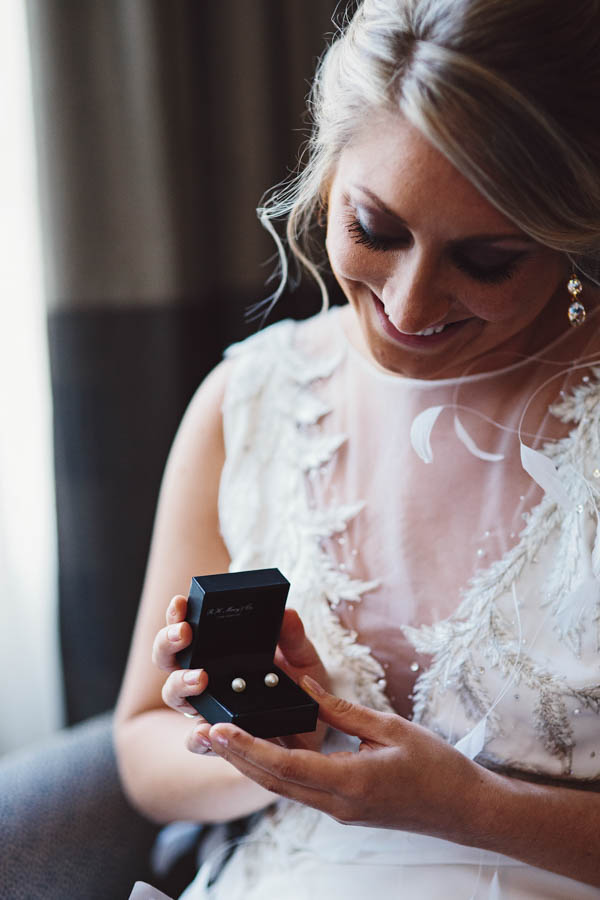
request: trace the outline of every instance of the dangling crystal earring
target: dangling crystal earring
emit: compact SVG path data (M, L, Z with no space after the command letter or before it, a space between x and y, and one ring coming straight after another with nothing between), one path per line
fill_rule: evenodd
M571 326L576 327L583 324L586 318L586 311L585 307L578 298L583 289L581 282L574 272L567 285L567 289L571 297L571 303L568 309L568 318Z

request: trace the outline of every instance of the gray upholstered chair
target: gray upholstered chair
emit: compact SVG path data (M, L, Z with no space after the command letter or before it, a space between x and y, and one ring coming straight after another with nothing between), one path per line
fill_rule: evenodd
M39 745L0 757L0 896L5 900L126 900L136 879L156 882L156 876L149 871L150 852L158 829L138 815L127 802L119 784L112 742L112 719L109 713L62 731Z

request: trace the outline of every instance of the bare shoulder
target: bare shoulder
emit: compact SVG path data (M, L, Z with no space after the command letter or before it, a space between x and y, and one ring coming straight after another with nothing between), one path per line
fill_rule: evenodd
M223 447L222 430L222 407L226 388L232 364L231 360L225 359L210 372L197 389L190 402L182 420L172 449L177 451L182 443L186 449L200 448L206 441L215 441Z

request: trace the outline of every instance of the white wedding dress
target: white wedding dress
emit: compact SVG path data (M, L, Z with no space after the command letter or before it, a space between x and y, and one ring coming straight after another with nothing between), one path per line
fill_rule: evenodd
M600 495L600 394L596 321L554 342L534 359L496 355L486 361L491 371L436 381L409 380L378 369L353 331L347 306L300 323L284 321L231 348L232 369L223 409L226 451L220 494L220 523L234 571L277 566L292 583L288 605L297 609L329 672L335 693L373 708L412 717L481 763L512 775L600 788L600 545L597 508ZM186 900L298 900L388 898L466 900L509 898L584 898L600 896L595 888L496 854L417 834L343 825L314 810L281 799L239 845L216 881L208 887L220 855L207 862L182 896ZM332 734L327 749L348 739Z

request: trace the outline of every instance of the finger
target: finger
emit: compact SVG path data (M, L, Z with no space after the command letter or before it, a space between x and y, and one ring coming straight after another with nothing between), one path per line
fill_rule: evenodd
M176 711L194 715L198 715L197 710L187 701L187 697L200 695L206 688L208 683L208 675L203 669L195 670L178 670L169 675L162 687L162 699L165 704Z
M380 712L361 705L355 704L326 692L316 681L308 676L303 676L300 681L301 687L319 703L319 717L322 721L347 734L359 737L363 743L385 745L397 744L403 733L403 719L399 716Z
M171 671L180 669L175 654L189 645L192 639L192 628L186 621L167 626L159 631L154 640L152 652L152 661L160 670Z
M216 754L227 761L247 777L254 781L268 791L318 809L334 817L339 813L340 800L330 791L304 784L286 776L291 770L290 764L282 764L282 768L271 770L255 763L248 753L242 751L242 742L248 739L255 742L260 740L229 726L227 732L220 727L216 731L214 727L209 732L212 748ZM283 755L293 753L300 753L304 751L290 751L266 741L259 742ZM327 759L315 753L310 753L317 759Z
M209 735L212 725L199 715L194 730L188 736L186 743L188 749L195 753L215 755ZM280 745L280 739L268 739Z
M307 668L322 664L320 658L313 644L307 637L300 617L295 610L290 609L285 611L278 642L279 648L290 665L299 668Z
M166 624L169 625L184 621L187 613L187 598L182 595L175 595L170 602L166 612Z
M310 741L300 735L299 733L294 735L290 735L279 739L280 745L292 749L300 749L307 750L311 749Z
M265 778L273 778L281 782L288 782L308 788L331 793L342 793L347 774L327 756L306 749L290 749L253 736L242 730L233 726L220 723L212 728L209 734L214 750L220 755L227 754L227 759L231 755L262 771Z
M201 720L188 735L186 742L187 749L194 753L202 755L215 755L212 747L212 743L208 735L212 726L204 720Z

